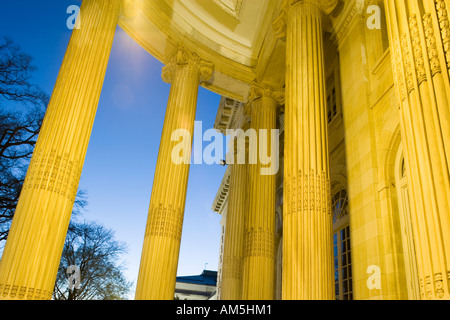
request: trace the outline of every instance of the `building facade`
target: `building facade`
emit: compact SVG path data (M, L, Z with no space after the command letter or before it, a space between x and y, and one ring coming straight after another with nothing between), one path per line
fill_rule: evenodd
M176 278L175 295L175 300L215 300L216 296L216 291L217 271L205 270L199 275L185 276L179 276Z
M74 30L58 77L24 184L0 265L0 297L4 299L50 299L117 24L151 54L164 63L162 78L171 85L156 167L135 299L173 299L186 196L190 154L179 164L170 156L177 142L171 138L174 131L181 129L193 134L198 87L202 86L222 96L215 124L216 129L226 134L228 129L255 130L259 139L261 130L279 130L278 170L273 174L260 174L266 165L260 158L254 163L230 163L213 206L214 210L223 214L223 244L218 279L218 296L224 299L450 299L450 192L449 166L450 146L450 51L449 0L380 1L374 0L83 0L81 8L81 28ZM243 150L250 156L252 148L241 142ZM271 142L259 148L276 150ZM240 158L232 152L227 159Z

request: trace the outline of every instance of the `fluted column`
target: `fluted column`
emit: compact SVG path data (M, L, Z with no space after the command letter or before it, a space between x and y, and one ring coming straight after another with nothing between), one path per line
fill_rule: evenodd
M55 280L74 202L93 124L107 66L118 19L122 6L122 0L84 0L81 6L81 28L73 31L47 110L23 186L0 264L0 299L51 299Z
M276 172L269 174L262 174L262 168L268 166L261 162L261 155L272 155L272 161L277 161L278 154L271 138L271 130L276 129L277 106L284 98L284 91L277 91L254 84L252 88L251 99L251 129L256 131L258 145L253 144L249 145L249 153L253 153L254 163L249 164L249 179L248 210L245 220L243 276L242 299L249 300L274 300L274 265L275 225L275 204L276 200L275 193ZM265 130L267 140L263 138L261 130Z
M274 23L279 34L286 36L286 84L285 129L283 209L283 248L282 299L334 299L334 287L332 257L332 222L330 208L330 191L328 141L324 73L322 30L322 21L324 14L330 13L337 1L297 1L289 0L285 2L283 13Z
M450 177L449 169L450 143L450 84L449 80L450 62L450 47L449 2L442 0L410 0L408 1L385 1L395 83L398 92L400 117L404 155L407 168L411 210L415 248L420 284L420 294L422 299L450 299Z
M238 146L234 150L230 150L234 156L234 160L233 164L228 164L231 166L230 181L224 242L221 289L221 300L242 300L242 277L244 242L244 221L247 208L248 190L248 163L239 163L237 159L237 153L239 147L245 148L245 141L243 146ZM237 136L237 141L238 145L242 137ZM243 130L246 130L246 126Z
M171 83L171 87L166 112L156 166L149 209L136 292L136 299L161 300L172 300L174 296L177 268L188 180L190 158L199 83L207 80L212 76L213 65L204 61L181 46L168 65L163 68L163 80ZM189 153L181 156L186 159L180 163L172 158L173 149L181 143L186 143L184 151ZM178 141L179 135L174 140L171 134L180 129L190 134L181 138L191 140L182 142Z

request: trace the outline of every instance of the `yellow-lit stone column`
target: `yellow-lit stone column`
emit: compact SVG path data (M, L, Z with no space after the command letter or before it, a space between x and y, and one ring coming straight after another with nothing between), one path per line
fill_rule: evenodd
M135 299L160 300L172 300L174 296L177 268L188 180L191 149L197 101L199 82L208 80L212 75L213 68L212 64L202 60L195 54L181 46L168 65L163 68L163 81L171 83L171 85L155 172L149 209ZM181 155L186 159L181 163L172 157L173 149L184 142L184 151L189 153ZM181 129L190 136L177 135L172 137L173 133Z
M27 173L0 264L0 299L50 299L53 289L64 243L93 124L119 16L122 6L122 0L84 0L81 6L81 28L73 31L47 110L34 152Z
M450 143L450 84L449 80L450 62L450 48L449 1L438 0L385 1L393 65L394 77L399 99L400 118L405 160L407 166L410 201L414 238L420 285L421 299L450 299L450 175L449 171Z
M286 0L283 13L274 23L279 35L285 27L286 45L286 89L283 208L283 248L282 299L334 299L334 287L332 257L332 221L330 211L330 192L327 124L323 58L322 23L323 15L330 12L338 1L300 1Z
M272 129L276 130L277 109L279 102L284 100L284 91L276 91L253 84L251 94L251 129L255 130L257 139L249 145L249 176L248 185L249 189L248 200L248 211L245 218L244 251L242 295L243 300L274 300L274 268L275 222L275 204L276 200L275 193L276 172L263 174L264 168L268 165L261 162L261 155L272 156L272 161L278 161L278 151L273 144L272 137ZM261 130L265 130L267 140L263 138ZM278 165L274 168L278 169Z
M221 289L221 300L241 300L242 296L242 271L244 243L244 218L246 213L248 192L247 188L248 172L248 164L244 163L238 163L237 158L238 146L235 150L231 150L235 158L233 164L229 164L231 167L229 191L224 244ZM238 143L242 138L238 137Z

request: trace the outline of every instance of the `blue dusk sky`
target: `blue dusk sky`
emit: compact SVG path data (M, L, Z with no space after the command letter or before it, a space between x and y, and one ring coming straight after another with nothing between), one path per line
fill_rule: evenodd
M88 205L81 219L94 220L115 231L116 239L125 242L130 250L123 260L127 266L126 277L136 283L137 279L155 167L170 86L161 79L162 64L131 39L119 26L116 33L103 88L79 186L87 191ZM72 33L65 24L70 15L66 11L70 5L80 5L82 1L72 0L16 0L0 2L0 35L9 37L33 58L33 63L36 67L33 81L50 95ZM219 165L193 164L190 168L190 173L178 269L178 275L200 274L207 263L207 269L217 270L220 245L220 216L212 211L211 207L226 168ZM213 127L220 99L219 95L199 87L196 121L202 121L203 132ZM204 149L210 142L203 142Z

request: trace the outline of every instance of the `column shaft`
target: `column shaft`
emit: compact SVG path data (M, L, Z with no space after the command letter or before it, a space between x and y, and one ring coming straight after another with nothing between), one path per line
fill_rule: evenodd
M108 1L98 0L84 0L81 6L81 29L73 31L47 110L34 152L31 160L0 264L0 297L6 299L50 299L56 276L83 165L101 91L116 27L122 4L121 0Z
M426 0L422 1L410 0L397 2L385 1L391 46L394 76L400 103L400 119L405 161L407 166L415 249L419 273L421 299L450 299L450 186L449 162L450 152L450 93L449 70L450 35L447 2L443 0Z
M242 300L242 269L243 259L244 237L244 221L247 199L247 164L239 164L235 163L231 165L231 170L227 212L224 245L221 290L221 300Z
M330 211L330 197L327 124L325 94L322 34L322 10L312 2L299 1L287 8L286 29L287 63L286 82L285 127L283 217L283 250L282 299L334 299L334 285L332 263L332 223Z
M255 164L249 163L249 185L248 212L245 218L244 253L243 278L242 299L249 300L274 300L274 256L275 234L275 184L276 174L262 175L260 169L266 166L261 163L259 156L252 158L257 160ZM263 142L260 129L267 131L267 137L271 137L271 130L276 128L277 101L272 98L263 96L252 102L251 119L251 129L255 130L258 140L259 155L263 154L272 155L272 157L278 157L270 138ZM256 152L256 146L250 145L249 152Z
M203 62L195 55L181 47L170 64L163 69L163 76L167 82L172 82L169 96L161 139L155 172L144 241L136 293L136 299L160 300L170 300L174 298L175 284L181 237L188 179L191 148L193 135L199 83L201 79L201 70ZM183 129L190 134L182 139L189 139L183 152L188 152L185 162L177 163L172 157L173 149L181 142L172 140L172 134L178 129Z

